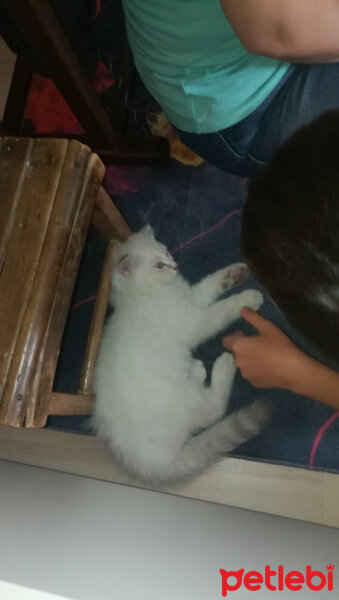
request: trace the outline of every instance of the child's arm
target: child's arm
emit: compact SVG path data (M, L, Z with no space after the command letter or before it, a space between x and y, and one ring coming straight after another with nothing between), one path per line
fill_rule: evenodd
M242 317L259 331L259 336L246 337L240 331L223 339L223 346L232 351L236 365L240 370L244 378L248 379L254 386L266 388L283 388L305 396L339 410L339 373L313 359L299 349L278 327L249 308L242 309Z

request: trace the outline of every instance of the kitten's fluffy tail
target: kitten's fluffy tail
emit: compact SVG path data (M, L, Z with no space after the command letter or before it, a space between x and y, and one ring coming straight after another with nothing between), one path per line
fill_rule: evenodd
M202 472L205 468L219 460L227 453L231 451L254 436L259 433L270 417L271 411L271 403L262 400L258 400L250 405L232 414L208 429L193 437L185 446L172 466L172 474L169 473L171 479L178 480L190 477Z

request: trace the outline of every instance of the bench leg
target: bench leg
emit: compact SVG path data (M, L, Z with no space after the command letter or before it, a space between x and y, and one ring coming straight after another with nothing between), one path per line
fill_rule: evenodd
M90 415L92 412L94 399L92 395L84 394L67 394L52 392L50 397L49 408L49 415L53 416L60 415L64 416L67 415Z
M117 242L112 239L108 245L100 280L95 304L87 343L83 363L79 384L79 394L91 394L93 382L95 365L98 355L101 338L109 299L111 284L111 273L113 264L114 254Z
M117 239L120 241L124 241L131 233L129 226L116 207L114 203L105 190L101 187L99 194L96 201L92 218L92 225L103 235L109 239Z
M32 77L32 70L21 56L17 56L4 114L3 119L3 124L5 129L9 135L20 135L24 118L29 89Z

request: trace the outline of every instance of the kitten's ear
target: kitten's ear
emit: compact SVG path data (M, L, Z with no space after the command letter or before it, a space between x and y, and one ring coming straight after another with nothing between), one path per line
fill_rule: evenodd
M144 236L154 238L154 231L151 225L147 224L141 229L140 234L141 232Z
M136 269L139 263L138 258L132 255L130 255L126 254L121 257L118 262L117 267L118 272L126 277L130 276L132 272Z

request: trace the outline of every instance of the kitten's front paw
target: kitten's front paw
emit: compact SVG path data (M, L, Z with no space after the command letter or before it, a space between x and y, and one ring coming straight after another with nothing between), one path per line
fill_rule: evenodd
M226 268L223 272L221 282L221 286L223 290L229 289L235 285L239 284L243 282L247 279L249 272L247 265L243 263L235 263Z
M263 303L264 299L263 295L259 290L250 289L252 290L247 290L238 295L239 299L241 308L248 307L256 311L260 308Z

